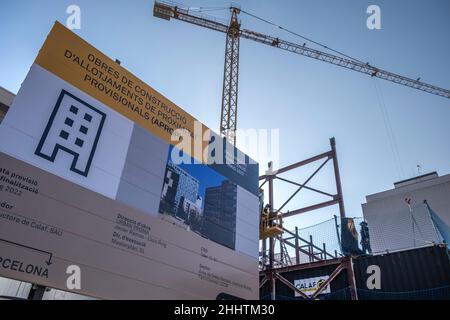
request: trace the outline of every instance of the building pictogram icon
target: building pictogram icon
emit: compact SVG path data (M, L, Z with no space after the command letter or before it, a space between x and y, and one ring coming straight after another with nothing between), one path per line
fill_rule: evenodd
M57 102L38 145L35 154L54 163L58 153L61 150L66 152L73 156L70 166L70 170L83 176L87 177L103 127L106 116L106 114L101 111L64 90L62 90Z

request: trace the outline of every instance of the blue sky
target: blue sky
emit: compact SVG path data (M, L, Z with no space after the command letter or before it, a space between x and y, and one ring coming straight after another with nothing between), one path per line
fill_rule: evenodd
M192 176L199 180L200 184L199 185L198 195L202 198L202 205L204 207L205 193L206 188L220 186L226 178L220 174L210 167L199 164L194 164L195 162L194 158L191 157L191 161L186 164L182 163L176 165L181 169L185 171ZM170 160L172 160L171 156L173 151L173 147L169 148L168 156Z
M391 188L393 182L416 175L418 163L423 173L436 170L441 175L450 173L450 105L449 100L380 80L243 39L240 54L239 128L280 128L280 164L284 166L329 149L329 137L336 137L347 216L362 216L361 205L365 200L365 195ZM42 1L23 0L11 1L1 0L0 5L0 29L1 34L0 85L16 93L55 20L65 23L67 5L79 4L82 14L82 29L75 32L112 58L118 58L125 67L211 128L216 129L219 125L225 39L223 34L177 21L166 21L152 17L153 0ZM446 0L409 0L387 1L343 0L339 1L323 0L293 1L245 0L237 1L243 9L381 68L446 88L450 88L450 18L450 2ZM303 41L242 14L242 27L296 42ZM304 226L324 220L337 213L337 207L288 220L290 226ZM380 5L382 17L382 30L367 30L366 25L366 8L371 4ZM228 6L230 1L177 0L183 4L194 6ZM311 186L332 190L331 176L323 175L312 181ZM300 206L319 200L314 195L307 193L291 205ZM281 187L275 200L279 205L287 196L288 188ZM219 11L208 13L228 20L229 12ZM384 102L377 99L376 82ZM383 120L383 110L387 111L388 121ZM391 141L397 146L392 150Z

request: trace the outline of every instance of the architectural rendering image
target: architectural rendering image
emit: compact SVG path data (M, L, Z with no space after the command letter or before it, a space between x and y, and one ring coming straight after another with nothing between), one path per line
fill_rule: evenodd
M192 230L204 237L231 249L235 249L237 198L237 185L219 174L209 167L196 164L182 164L176 165L170 157L173 149L170 149L163 184L159 209L160 214L170 215L181 221Z

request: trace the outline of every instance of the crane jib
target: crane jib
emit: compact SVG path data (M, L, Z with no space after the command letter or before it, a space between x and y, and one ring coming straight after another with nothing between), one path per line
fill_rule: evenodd
M154 10L154 16L167 20L176 19L207 28L227 34L227 42L229 37L228 33L232 28L235 32L237 31L240 37L258 42L264 44L335 65L405 86L450 99L450 90L422 82L417 79L416 80L377 68L368 63L364 63L327 47L324 47L341 55L335 55L302 45L290 42L249 30L244 29L240 29L240 24L237 19L237 14L241 12L240 8L230 7L232 14L229 26L214 19L214 18L192 13L188 9L170 5L159 1L155 1ZM231 81L225 82L222 103L221 133L228 138L233 137L236 127L238 80L237 74L239 57L239 44L231 50L226 49L226 56L224 75L224 82L226 76L235 73ZM237 63L227 63L227 57L235 57L229 61L237 61ZM230 121L229 115L233 115L234 120Z

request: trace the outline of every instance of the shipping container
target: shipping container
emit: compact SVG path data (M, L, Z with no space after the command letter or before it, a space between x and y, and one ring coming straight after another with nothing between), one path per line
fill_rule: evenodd
M434 245L425 247L377 255L354 258L353 263L358 296L358 300L410 300L414 299L445 300L450 300L450 257L447 245ZM339 259L331 260L325 265L321 262L295 266L279 269L279 274L293 284L299 279L313 279L317 277L328 277L340 263ZM319 295L317 299L345 300L350 299L350 291L347 278L347 272L345 268L330 284L329 292ZM303 299L300 297L296 297L294 291L277 279L276 284L276 298L284 300ZM270 284L268 280L260 290L260 298L264 300L270 299Z
M363 300L380 299L450 299L450 259L447 246L439 245L435 245L427 247L359 258L354 260L354 267L359 299ZM374 273L379 272L379 279L378 288L370 289L374 286L373 281L376 281Z

